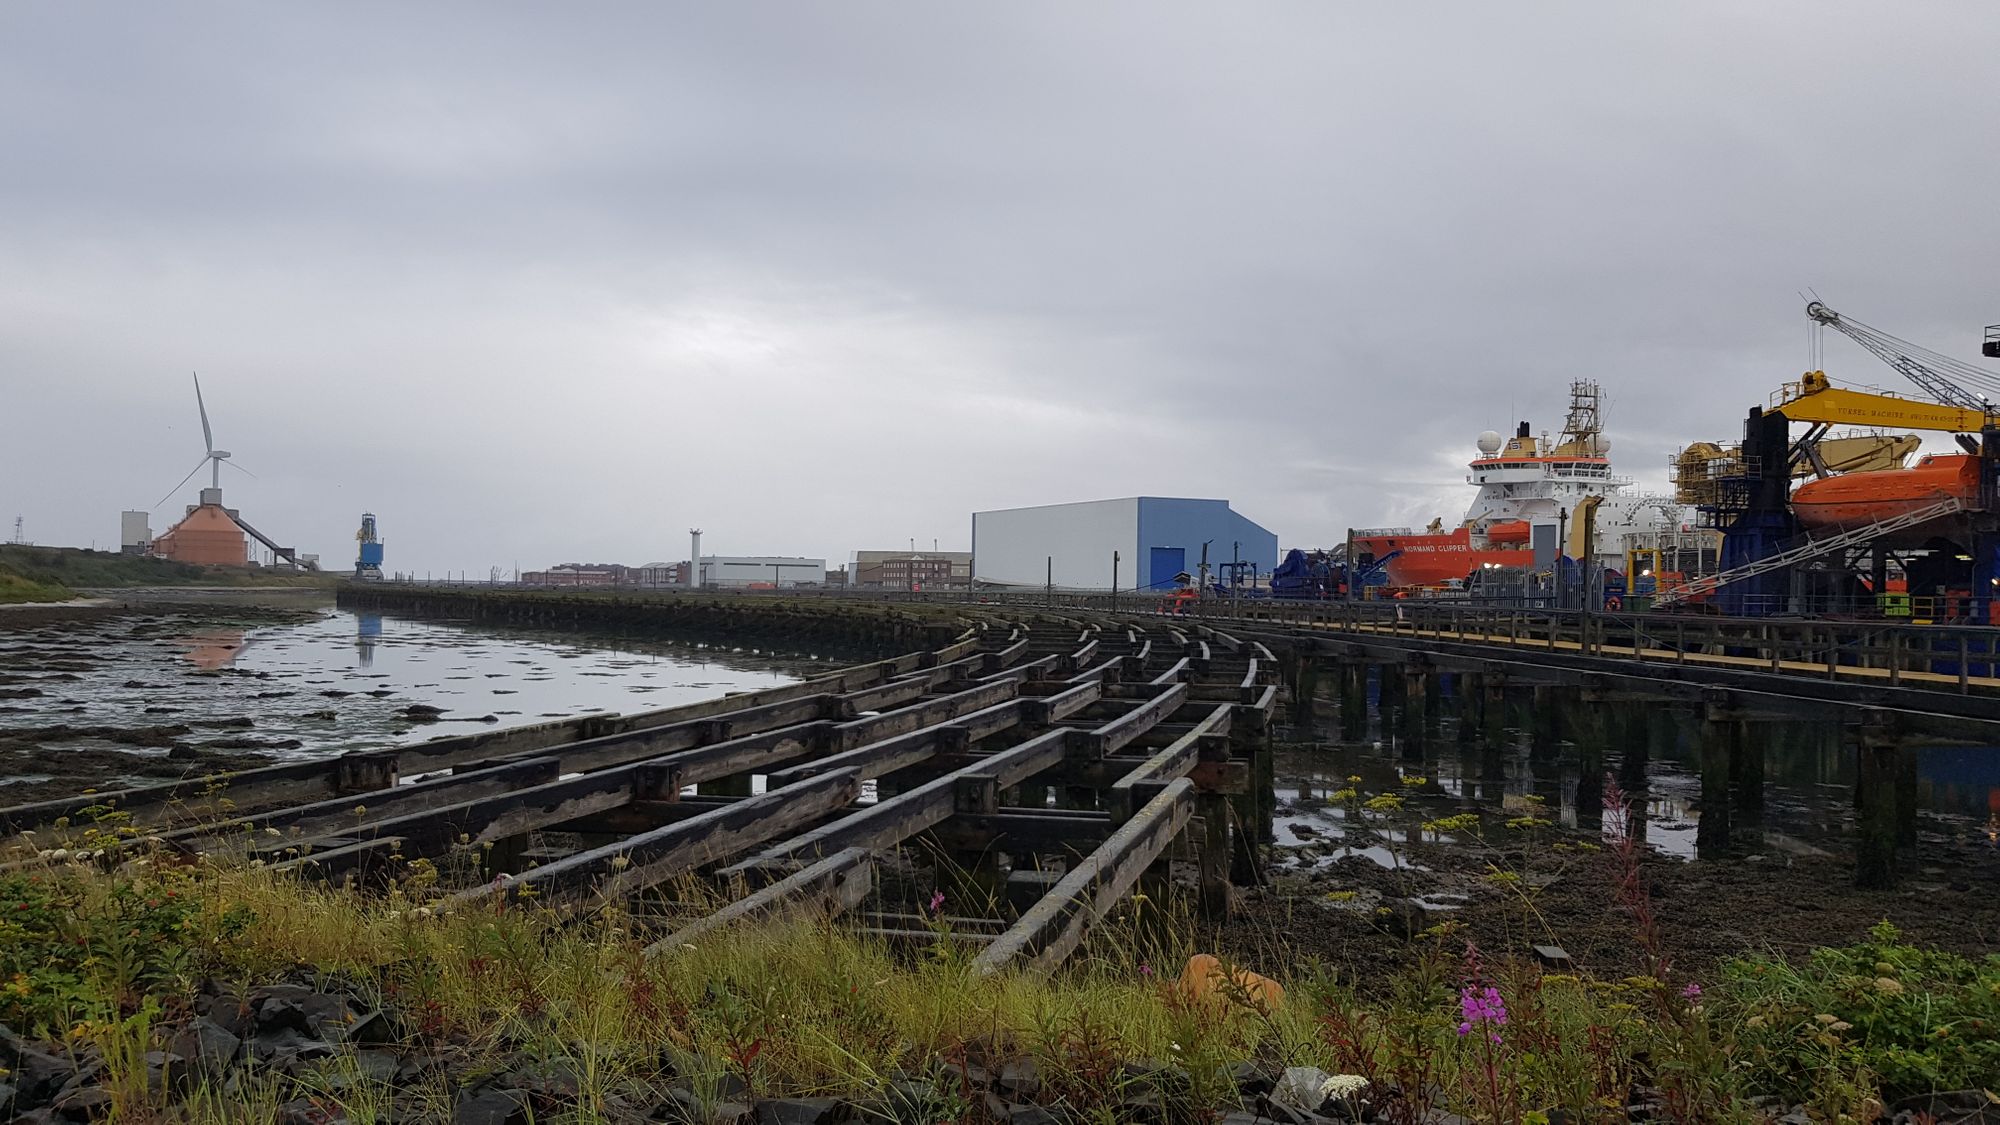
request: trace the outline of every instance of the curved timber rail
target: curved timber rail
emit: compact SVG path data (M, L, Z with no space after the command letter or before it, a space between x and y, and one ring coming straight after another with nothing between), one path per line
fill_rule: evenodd
M1268 648L1218 633L1076 610L965 606L900 613L894 629L934 639L932 646L785 686L661 710L540 724L293 764L0 809L0 831L36 830L43 846L112 809L181 853L263 865L304 878L375 883L422 859L460 876L432 905L446 911L523 900L566 914L622 902L657 935L651 952L665 956L735 923L790 914L851 915L862 931L895 943L937 940L922 904L905 901L911 879L879 876L929 864L953 864L994 889L995 908L953 920L953 939L981 945L980 966L1054 965L1078 946L1092 922L1143 878L1167 880L1172 858L1189 859L1199 905L1213 915L1228 911L1231 881L1257 877L1256 848L1272 810L1257 781L1269 773L1267 725L1275 705L1277 665ZM759 599L719 599L745 626ZM816 619L880 613L814 604ZM678 613L696 612L697 596L681 595Z

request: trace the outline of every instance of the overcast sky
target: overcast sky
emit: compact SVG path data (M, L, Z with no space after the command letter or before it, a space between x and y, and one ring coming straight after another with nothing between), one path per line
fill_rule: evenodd
M0 514L43 543L115 545L119 509L152 507L160 531L195 497L195 482L158 501L203 455L189 372L200 370L219 444L258 476L225 473L226 500L272 536L345 566L361 511L378 513L392 570L436 571L682 559L690 524L713 552L826 555L909 543L965 548L973 509L1138 494L1226 497L1290 546L1334 543L1348 526L1459 518L1474 435L1522 417L1556 429L1571 378L1601 379L1618 467L1657 486L1677 444L1736 435L1743 412L1807 365L1802 287L1873 325L1968 359L2000 311L2000 118L1994 4L1497 4L637 4L7 5L0 8ZM1897 377L1845 340L1827 341L1834 378L1891 384Z

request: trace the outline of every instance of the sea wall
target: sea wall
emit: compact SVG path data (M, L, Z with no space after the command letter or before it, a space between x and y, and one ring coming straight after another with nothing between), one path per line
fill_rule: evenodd
M336 603L343 609L491 624L643 635L697 637L706 642L809 647L815 643L845 654L863 655L937 648L949 644L972 623L949 606L896 606L827 599L791 599L781 596L719 593L558 591L531 589L424 587L354 583L340 588Z

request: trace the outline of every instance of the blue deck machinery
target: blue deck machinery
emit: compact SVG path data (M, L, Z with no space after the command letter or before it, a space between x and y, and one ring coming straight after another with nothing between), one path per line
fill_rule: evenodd
M376 516L372 513L363 513L360 527L356 534L358 550L354 576L357 580L382 581L383 544L377 536Z
M1295 547L1289 551L1270 576L1271 597L1283 599L1327 600L1349 596L1350 570L1355 594L1366 587L1387 585L1386 565L1401 554L1400 550L1392 551L1380 558L1366 560L1350 567L1342 556L1344 552L1316 551L1309 553Z

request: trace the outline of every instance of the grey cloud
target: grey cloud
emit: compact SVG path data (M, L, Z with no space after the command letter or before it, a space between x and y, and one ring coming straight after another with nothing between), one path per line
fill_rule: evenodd
M119 508L153 501L200 453L185 371L202 369L222 440L261 476L228 480L230 500L278 537L341 559L362 508L381 514L392 566L419 570L674 555L690 522L718 549L826 553L914 538L964 543L972 508L1136 493L1225 495L1293 543L1331 542L1346 525L1457 516L1471 435L1519 416L1554 426L1571 377L1605 382L1620 468L1655 482L1674 444L1723 435L1806 359L1800 287L1889 330L1964 356L2000 310L1989 291L1996 142L1987 54L2000 14L1970 2L1896 9L1844 4L1472 5L599 5L586 16L512 5L14 7L0 13L0 497L44 541L109 541ZM1831 341L1836 377L1889 381L1867 356Z

